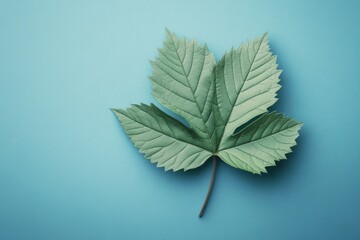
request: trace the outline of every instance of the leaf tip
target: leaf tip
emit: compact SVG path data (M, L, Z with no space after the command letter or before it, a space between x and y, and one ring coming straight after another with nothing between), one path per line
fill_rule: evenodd
M171 38L174 37L174 33L166 27L165 28L166 36Z
M118 114L122 112L120 111L124 111L121 109L112 108L108 109L111 110L114 114Z

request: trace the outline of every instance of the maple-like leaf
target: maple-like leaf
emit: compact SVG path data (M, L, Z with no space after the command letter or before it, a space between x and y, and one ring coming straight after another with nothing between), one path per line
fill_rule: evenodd
M270 51L267 34L243 44L237 49L232 49L223 56L221 60L217 63L205 44L201 45L197 41L179 37L167 30L167 37L155 60L151 62L154 71L150 77L153 89L152 94L159 103L180 116L189 123L190 127L165 113L153 104L149 106L145 104L133 105L127 109L112 109L131 140L141 153L153 163L168 170L187 170L199 167L209 158L213 156L213 169L209 190L199 217L203 215L211 192L215 176L217 157L233 167L258 174L266 173L266 167L275 165L277 160L286 159L285 154L289 153L295 144L302 124L280 113L268 112L268 108L277 101L276 92L280 89L279 78L281 71L277 69L276 58ZM259 117L246 126L242 126L257 117Z

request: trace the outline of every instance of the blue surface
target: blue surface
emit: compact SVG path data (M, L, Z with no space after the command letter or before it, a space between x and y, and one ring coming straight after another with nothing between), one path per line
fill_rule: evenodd
M145 1L0 1L0 239L277 239L360 239L360 194L359 107L360 5L354 1L329 1L323 4L312 1L175 1L159 1L155 4ZM267 175L259 176L240 171L220 163L214 190L204 218L199 219L197 215L205 197L211 173L211 162L207 163L200 169L184 173L164 172L143 158L132 145L109 109L113 107L125 108L132 103L153 102L148 76L152 72L148 60L153 59L165 36L165 26L177 33L206 42L218 59L230 47L269 31L271 46L283 71L280 99L275 108L305 123L297 146L287 160L272 168Z

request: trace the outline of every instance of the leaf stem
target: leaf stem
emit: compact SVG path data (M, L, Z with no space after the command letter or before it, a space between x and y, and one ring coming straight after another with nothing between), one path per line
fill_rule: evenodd
M206 198L204 202L201 210L199 214L199 218L201 218L202 217L204 213L208 202L212 192L212 190L214 183L216 172L216 168L217 160L215 154L213 157L212 174L209 187Z

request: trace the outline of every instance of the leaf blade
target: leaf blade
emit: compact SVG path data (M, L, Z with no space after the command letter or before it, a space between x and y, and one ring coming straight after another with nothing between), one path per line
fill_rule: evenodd
M214 58L206 46L202 46L195 41L190 41L186 39L180 39L174 34L167 30L167 37L162 48L159 51L159 56L152 62L153 72L150 78L152 83L153 95L161 104L182 117L190 124L196 134L203 139L207 139L207 143L203 147L211 151L215 151L215 134L214 119L212 105L214 94L215 83L214 78L214 70L215 62Z
M202 148L200 140L196 139L192 132L180 122L166 114L152 104L150 106L143 104L139 105L134 105L126 110L116 109L112 110L119 120L121 124L133 143L146 158L150 159L152 163L156 163L158 167L164 167L166 171L171 170L175 171L184 170L184 171L201 166L212 154L212 153Z
M236 168L239 168L257 174L266 173L266 167L271 166L275 166L277 160L286 159L285 154L291 152L291 147L296 146L296 140L299 135L298 131L301 129L302 124L290 118L278 113L272 112L273 113L264 114L250 125L237 134L229 137L223 147L218 154L223 161Z
M234 133L235 129L257 116L266 112L268 108L277 101L276 94L277 90L280 89L279 78L281 71L277 69L276 58L270 51L267 34L264 34L263 36L252 41L242 44L239 49L233 49L228 53L226 53L216 67L216 87L218 106L222 120L224 124L221 131L222 135L219 148L221 143L228 137Z

